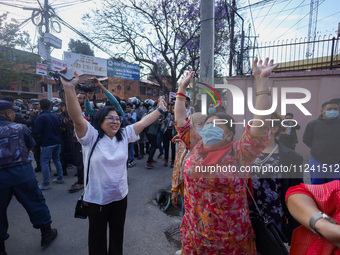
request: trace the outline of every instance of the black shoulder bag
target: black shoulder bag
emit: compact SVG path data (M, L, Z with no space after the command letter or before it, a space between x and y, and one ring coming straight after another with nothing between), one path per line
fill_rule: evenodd
M262 255L288 255L289 253L287 249L284 244L284 242L288 242L285 236L273 221L269 221L264 215L262 215L252 194L250 191L244 178L242 177L244 181L247 190L252 198L252 200L257 210L257 213L251 213L250 216L252 226L256 235L256 248L258 253Z
M85 189L88 184L89 177L90 161L92 155L95 147L100 139L99 136L98 137L92 148L92 149L90 153L88 162L87 171L86 186L85 184L84 190L82 194L77 201L75 209L75 213L74 216L75 218L86 219L88 215L87 213L88 205L83 199L85 193Z

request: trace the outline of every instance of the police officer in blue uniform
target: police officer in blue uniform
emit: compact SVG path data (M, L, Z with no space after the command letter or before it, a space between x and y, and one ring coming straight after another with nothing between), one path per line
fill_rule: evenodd
M51 216L41 191L38 186L35 177L35 173L31 164L32 160L29 151L35 144L28 129L25 125L13 122L15 118L15 111L19 109L8 101L0 100L0 255L6 255L5 246L5 242L9 237L8 231L7 209L13 194L26 210L29 216L34 228L41 230L41 246L44 247L49 245L57 236L57 230L51 228Z

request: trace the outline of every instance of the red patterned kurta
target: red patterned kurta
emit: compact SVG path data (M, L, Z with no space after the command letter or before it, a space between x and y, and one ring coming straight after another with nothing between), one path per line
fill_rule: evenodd
M224 254L228 255L237 254L256 254L255 235L251 225L247 204L246 190L243 179L242 179L237 167L233 169L237 172L216 172L212 174L198 174L198 167L201 167L203 159L199 152L200 147L203 146L202 138L198 134L191 126L189 122L183 127L177 129L181 138L191 151L191 155L186 164L184 170L185 200L184 204L185 212L181 227L182 254ZM220 162L218 166L240 166L250 165L258 156L263 149L268 145L270 138L270 130L264 136L256 136L251 134L248 127L239 141L235 142L232 150L225 155ZM248 178L250 174L242 173L243 177Z

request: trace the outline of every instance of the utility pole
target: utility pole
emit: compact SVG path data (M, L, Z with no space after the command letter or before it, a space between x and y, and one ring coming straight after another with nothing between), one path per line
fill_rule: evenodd
M45 24L44 22L45 28L45 33L50 33L49 20L49 11L48 0L45 0L44 7L44 18ZM49 70L51 70L51 63L50 48L50 44L48 43L46 43L47 59L46 58L48 68L46 69ZM47 87L48 98L51 102L53 95L52 91L53 93L52 84L48 82ZM50 80L51 78L50 74L49 76L49 71L47 73L47 79Z
M233 6L226 2L225 3L228 7L232 9L233 14L235 14L240 18L242 22L241 41L241 47L240 52L236 52L235 48L233 46L233 41L231 41L231 43L230 48L238 54L237 65L237 75L243 75L243 64L244 38L244 20L241 15L237 12L235 7L236 5L237 4L233 0L233 4L235 4L235 6ZM234 29L234 21L232 26L231 24L231 30L235 30ZM232 39L234 36L234 31L232 33ZM232 58L231 60L231 65L232 63ZM230 71L229 72L230 74ZM230 75L231 77L231 74Z
M233 47L234 35L235 17L235 12L233 11L231 11L230 16L231 21L230 22L230 49L229 66L229 75L231 78L232 74L232 70L233 56ZM235 8L236 6L236 0L233 0L232 3L232 7Z
M215 4L215 0L201 0L201 19L200 26L201 30L200 39L200 49L201 47L200 56L200 81L214 87L214 33L215 15L214 10ZM202 104L202 114L207 114L207 105ZM206 99L207 95L202 93L202 100Z
M310 6L309 23L308 30L308 34L307 38L308 38L307 44L307 48L306 57L313 57L314 53L315 42L314 42L316 39L316 34L317 22L318 12L319 0L311 0ZM310 42L313 41L313 43Z

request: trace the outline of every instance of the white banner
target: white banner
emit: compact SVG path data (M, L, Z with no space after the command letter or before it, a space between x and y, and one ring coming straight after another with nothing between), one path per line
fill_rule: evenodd
M44 43L40 40L38 40L38 53L43 59L47 60L47 51Z
M78 70L85 74L87 74L99 76L107 76L107 59L99 58L82 54L80 54L69 52L64 52L64 61L66 61L69 68L74 68L72 69Z
M43 76L47 76L47 65L36 62L36 74L43 75Z
M51 57L51 70L54 71L60 71L58 70L65 68L63 67L67 67L67 62Z

